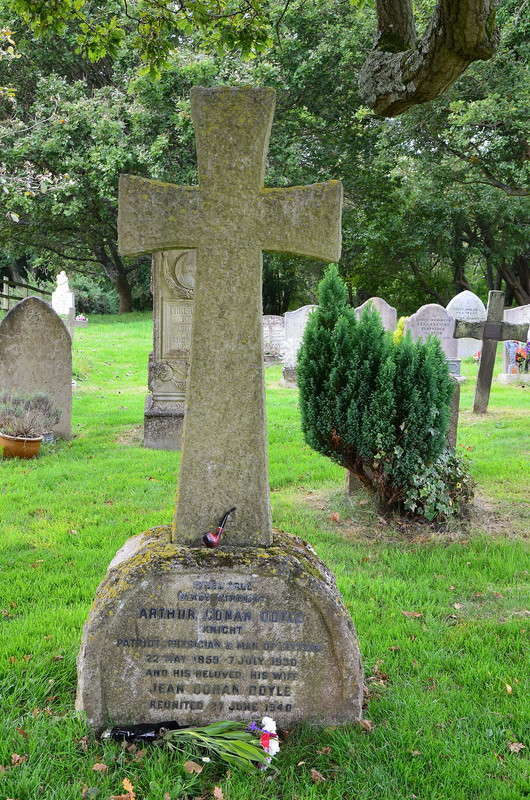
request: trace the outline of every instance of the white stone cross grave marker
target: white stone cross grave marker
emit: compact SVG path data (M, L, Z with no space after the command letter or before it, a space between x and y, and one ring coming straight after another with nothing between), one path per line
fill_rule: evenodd
M458 339L468 337L482 340L481 354L473 402L473 413L486 413L488 404L492 381L498 341L506 341L512 339L523 339L526 335L529 326L524 324L508 323L502 321L505 293L501 291L489 291L486 321L478 322L468 322L456 319L454 336Z
M340 257L341 238L340 227L342 188L339 181L289 188L264 188L265 162L274 109L274 90L267 88L234 87L192 88L191 111L195 129L199 177L199 186L178 186L131 176L120 178L118 231L120 253L129 256L179 248L196 250L197 260L189 377L182 450L172 537L181 544L196 545L205 531L214 530L225 511L234 505L238 509L227 522L226 545L268 546L272 543L267 455L263 355L261 281L262 251L284 252L334 262Z

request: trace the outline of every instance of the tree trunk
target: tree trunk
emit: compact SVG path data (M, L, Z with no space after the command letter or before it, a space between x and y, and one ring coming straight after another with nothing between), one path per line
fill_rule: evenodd
M495 26L495 0L439 0L421 40L416 44L411 0L377 0L378 28L374 48L360 70L358 80L362 99L380 116L395 117L413 106L434 99L454 83L472 61L486 60L492 56L498 43L498 33Z
M111 281L119 295L119 313L129 313L133 311L132 294L127 272L120 257L115 247L110 243L109 248L111 252L111 256L109 256L104 243L99 243L92 246L92 251L97 260L102 264L106 277Z

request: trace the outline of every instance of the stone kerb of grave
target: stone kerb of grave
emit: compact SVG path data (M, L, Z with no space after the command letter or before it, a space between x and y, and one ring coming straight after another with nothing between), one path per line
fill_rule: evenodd
M372 297L360 306L355 309L355 313L358 319L366 307L378 312L381 318L385 330L391 332L395 331L397 323L397 310L391 306L383 299L379 297Z
M151 287L153 298L153 350L150 354L148 365L148 387L150 391L145 400L143 446L152 449L181 450L184 419L187 377L189 368L196 262L196 253L192 250L172 250L154 254L152 260Z
M76 706L98 730L110 719L119 724L173 719L182 724L203 724L222 719L256 719L268 713L284 728L305 718L326 725L360 720L363 678L357 636L331 574L305 542L271 530L264 398L263 332L261 308L261 252L279 250L335 262L340 254L341 187L337 182L287 189L263 189L264 165L274 106L273 90L219 87L193 89L191 107L198 153L199 186L179 187L130 177L121 179L119 206L119 249L126 254L190 248L197 252L191 348L183 441L174 524L131 538L110 565L85 625L78 661L78 692ZM234 506L220 544L214 550L201 546L202 534L215 531L226 511Z
M286 312L285 316L285 345L284 366L282 370L282 385L287 388L297 388L296 377L297 356L303 337L306 325L310 314L317 306L313 304L309 304L291 312Z
M466 290L453 297L446 307L446 311L454 318L470 322L478 322L485 321L487 316L486 309L482 301L477 295L470 291ZM481 340L469 338L460 338L457 343L457 352L459 358L471 357L475 355L480 351L481 345Z
M29 297L22 300L9 311L0 323L0 390L20 389L32 393L39 391L46 392L55 404L61 408L61 417L59 423L52 429L55 436L66 438L71 438L72 394L72 339L63 321L48 303L37 297Z
M513 383L526 383L530 382L530 373L524 372L520 373L515 361L515 352L518 347L526 345L530 338L530 304L504 310L503 318L505 322L516 324L529 324L526 341L510 340L505 342L503 350L503 372L498 375L499 381L504 384Z

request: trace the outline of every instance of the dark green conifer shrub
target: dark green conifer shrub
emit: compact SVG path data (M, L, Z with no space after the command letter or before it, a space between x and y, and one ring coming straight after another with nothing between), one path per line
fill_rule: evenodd
M379 315L367 309L357 321L354 310L347 306L347 289L338 274L337 266L331 265L319 287L319 306L309 318L299 354L297 371L303 431L307 444L349 469L365 487L375 492L387 508L402 507L407 499L410 512L422 514L424 506L410 502L418 480L445 452L453 389L444 354L436 337L414 343L409 333L394 344L392 334L385 332ZM449 495L439 508L456 508ZM440 485L450 491L449 483L442 481Z

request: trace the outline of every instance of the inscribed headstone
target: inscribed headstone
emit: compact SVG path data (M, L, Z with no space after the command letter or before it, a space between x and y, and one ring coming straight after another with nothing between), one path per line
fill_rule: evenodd
M391 332L395 331L397 323L397 310L391 306L383 299L379 297L373 297L355 309L355 313L358 319L360 317L365 308L371 308L379 313L385 330Z
M446 310L450 315L456 319L473 322L478 322L486 320L486 309L482 301L477 295L470 291L466 290L456 295L447 305ZM457 353L459 358L471 357L478 353L481 347L481 341L469 338L458 339L457 348Z
M52 294L52 308L60 315L69 315L70 309L75 309L75 299L74 292L71 291L69 287L69 279L64 270L57 275L57 288Z
M192 250L171 250L154 254L152 261L152 273L151 288L153 296L153 350L149 355L148 386L150 393L146 398L144 417L144 447L167 450L180 450L182 438L193 312L193 295L195 279L196 253Z
M296 376L297 356L303 337L309 314L318 306L314 305L306 305L294 311L285 313L285 341L284 364L282 371L282 382L285 387L290 388L296 388Z
M284 317L277 315L264 315L262 319L263 325L263 336L265 357L268 353L272 357L278 357L283 355L285 347L285 322Z
M72 388L72 340L62 320L49 304L39 298L29 297L21 301L9 311L0 323L0 391L8 389L21 389L31 393L38 391L45 391L57 406L61 407L61 417L59 423L52 430L56 436L69 438L71 434Z
M454 337L455 319L449 315L443 306L436 304L428 304L423 306L416 312L405 320L404 327L405 333L410 330L414 341L421 338L425 341L430 334L437 336L440 340L443 351L448 359L452 359L457 358L457 343Z
M179 187L129 176L120 179L119 241L123 255L192 247L197 253L192 337L183 444L173 525L132 538L118 554L98 592L85 627L78 663L78 706L97 729L110 717L117 723L178 719L181 724L199 724L227 718L252 719L269 712L284 727L305 718L332 724L360 719L362 699L362 670L355 631L329 572L306 543L283 534L273 537L270 516L264 400L263 336L261 306L261 252L278 250L333 261L340 256L341 186L336 182L286 189L263 188L265 158L274 106L272 89L194 87L190 101L198 154L199 186ZM203 532L215 530L226 510L235 507L219 547L212 551L201 546Z

